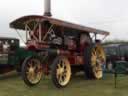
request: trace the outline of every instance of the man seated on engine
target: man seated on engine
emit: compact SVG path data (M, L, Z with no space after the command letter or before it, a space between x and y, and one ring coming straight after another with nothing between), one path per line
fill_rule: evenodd
M50 30L52 31L49 33L49 39L52 44L58 45L62 45L62 41L63 43L61 36L55 34L54 30Z

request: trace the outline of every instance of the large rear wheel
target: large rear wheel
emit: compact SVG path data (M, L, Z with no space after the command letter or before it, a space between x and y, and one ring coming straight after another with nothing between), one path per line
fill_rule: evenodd
M40 61L37 57L29 57L25 59L22 66L22 74L21 72L22 76L22 77L24 81L28 86L32 86L35 85L40 82L40 81L42 77L43 72L42 67L42 65Z
M66 86L69 82L71 77L71 69L70 64L67 58L60 56L56 58L53 63L51 71L52 75L52 80L54 84L57 88L62 88Z
M105 53L102 46L98 45L99 46L88 46L90 47L86 48L85 53L85 70L86 74L89 79L101 79L103 75L103 69L102 68L104 67L102 67L106 60Z

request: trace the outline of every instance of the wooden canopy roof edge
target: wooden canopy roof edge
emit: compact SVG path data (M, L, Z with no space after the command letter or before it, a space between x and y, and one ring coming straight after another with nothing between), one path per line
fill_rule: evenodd
M101 30L94 28L84 26L72 23L65 21L64 21L50 17L38 15L27 15L29 16L24 16L15 20L10 23L10 27L16 29L25 30L25 22L29 21L30 20L46 21L48 21L52 24L53 24L65 27L74 29L79 30L83 32L88 32L92 33L105 35L109 35L109 32Z

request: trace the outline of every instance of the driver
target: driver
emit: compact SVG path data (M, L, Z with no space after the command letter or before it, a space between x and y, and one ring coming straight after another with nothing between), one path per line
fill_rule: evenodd
M49 34L49 40L50 40L52 44L62 45L62 38L56 35L54 31L52 29L51 32Z

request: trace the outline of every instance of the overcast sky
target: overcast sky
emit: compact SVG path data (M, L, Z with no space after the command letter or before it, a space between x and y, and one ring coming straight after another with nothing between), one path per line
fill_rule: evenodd
M80 24L87 26L93 27L104 30L109 31L111 35L107 37L109 38L106 39L115 39L128 40L128 0L51 0L52 2L52 13L53 17ZM15 31L15 30L9 28L9 23L15 19L25 15L37 14L38 15L43 15L44 11L44 5L43 7L44 0L0 0L0 36L6 36L17 37L19 38Z

